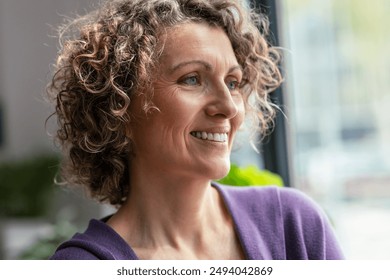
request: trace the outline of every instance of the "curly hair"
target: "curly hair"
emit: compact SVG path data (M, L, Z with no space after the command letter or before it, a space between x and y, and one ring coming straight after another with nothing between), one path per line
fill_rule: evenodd
M56 137L64 152L61 173L62 180L70 185L85 186L93 198L119 206L125 201L130 191L129 178L129 166L132 152L131 135L128 131L128 125L132 118L129 106L135 95L141 95L151 84L163 46L158 40L167 29L188 22L199 22L222 28L230 39L237 60L243 70L243 81L241 87L247 113L252 113L256 121L256 127L262 132L266 131L275 114L275 107L269 100L269 93L280 85L282 78L278 68L279 52L267 42L268 22L264 15L245 7L236 0L116 0L106 2L98 10L71 21L60 29L61 48L59 52L54 75L47 89L48 95L55 104L55 113L59 127ZM153 107L151 96L146 96L142 109L146 112Z

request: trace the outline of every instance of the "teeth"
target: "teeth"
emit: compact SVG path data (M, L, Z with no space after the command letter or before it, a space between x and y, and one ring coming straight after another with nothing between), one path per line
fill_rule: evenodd
M196 131L198 132L191 132L191 135L195 137L200 139L212 141L219 142L226 142L228 138L228 134L226 133L211 133Z

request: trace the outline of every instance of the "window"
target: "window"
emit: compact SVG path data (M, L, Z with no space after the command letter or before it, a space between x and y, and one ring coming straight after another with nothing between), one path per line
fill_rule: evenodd
M284 64L286 80L284 93L287 109L289 132L288 141L291 148L292 176L292 185L304 190L320 202L330 217L346 253L348 259L390 259L390 90L390 37L388 31L390 24L390 3L386 0L367 1L363 0L279 0L277 7L280 30L279 37L284 48Z

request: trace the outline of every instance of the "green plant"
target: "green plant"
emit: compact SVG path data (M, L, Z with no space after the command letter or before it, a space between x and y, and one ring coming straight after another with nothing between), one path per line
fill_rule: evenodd
M232 164L229 172L227 176L218 181L223 184L234 186L267 186L265 185L284 186L282 178L278 175L267 170L259 170L256 166L252 165L245 167L240 167L234 164Z
M53 181L59 165L59 160L57 156L45 155L29 159L4 163L0 164L0 216L7 217L35 217L44 215L49 205L53 189Z

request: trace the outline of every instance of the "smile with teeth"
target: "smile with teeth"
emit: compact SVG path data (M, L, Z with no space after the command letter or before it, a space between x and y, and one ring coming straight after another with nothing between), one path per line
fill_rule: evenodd
M226 142L228 138L228 133L209 133L202 131L194 131L190 133L193 136L199 139L211 141L218 142Z

